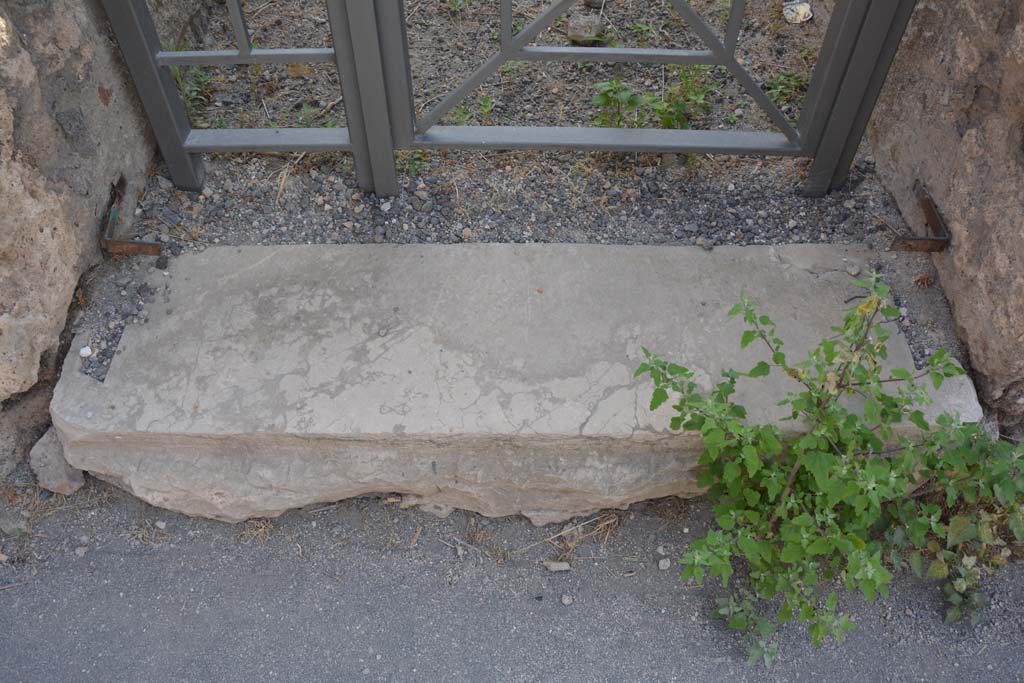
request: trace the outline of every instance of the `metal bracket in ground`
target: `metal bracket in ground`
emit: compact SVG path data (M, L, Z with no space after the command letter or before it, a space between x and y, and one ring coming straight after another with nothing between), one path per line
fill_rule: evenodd
M162 248L159 243L141 240L125 240L113 238L113 230L119 219L121 202L123 198L123 192L121 188L123 181L113 188L108 209L105 214L104 222L101 228L100 246L109 255L135 255L160 256Z
M910 235L897 237L889 248L894 251L943 252L950 246L951 238L947 223L931 195L920 181L915 183L914 192L924 216L926 225L931 235L923 236Z

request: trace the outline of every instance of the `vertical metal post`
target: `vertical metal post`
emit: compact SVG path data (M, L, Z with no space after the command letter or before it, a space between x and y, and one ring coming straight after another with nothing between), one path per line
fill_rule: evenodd
M370 0L328 0L328 11L355 159L357 180L361 188L385 197L399 193L394 159L394 148L375 9L375 3Z
M378 30L393 142L396 148L410 148L413 143L415 120L412 79L408 50L404 5L404 0L375 0Z
M345 0L327 0L328 16L336 62L340 80L353 157L357 184L362 189L369 192L374 192L374 183L367 138L366 138L363 112L352 44L347 8Z
M813 85L808 99L814 112L809 119L801 122L801 129L807 136L808 145L814 150L814 161L803 189L805 196L820 196L844 184L917 0L870 0L869 4L846 0L837 6L836 15L844 24L840 32L842 41L833 48L832 63L824 65L820 81ZM843 50L848 50L848 62L842 70L833 60L841 60ZM859 20L859 30L849 23Z
M154 132L160 150L175 185L184 190L200 190L203 186L205 171L201 155L187 154L183 145L191 129L182 100L170 72L157 64L155 56L161 49L160 40L145 0L101 0Z

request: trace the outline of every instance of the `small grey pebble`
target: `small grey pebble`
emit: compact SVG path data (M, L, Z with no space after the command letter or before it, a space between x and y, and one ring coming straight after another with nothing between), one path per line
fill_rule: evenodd
M566 606L572 605L575 599L571 596L566 594L561 596L561 603Z
M659 570L664 571L670 569L672 563L670 559L666 557L659 560L658 565Z

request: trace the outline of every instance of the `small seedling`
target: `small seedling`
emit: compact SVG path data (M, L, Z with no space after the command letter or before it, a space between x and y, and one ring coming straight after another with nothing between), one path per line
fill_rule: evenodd
M634 22L631 27L632 32L636 38L640 47L644 47L648 41L652 40L656 34L656 29L652 25L640 22Z
M764 89L774 102L778 105L784 105L793 104L802 99L807 90L808 80L806 76L792 71L785 71L768 80L765 84Z
M477 102L480 118L483 124L487 125L490 121L495 105L494 99L484 94L483 96L479 97Z
M418 176L428 167L430 159L430 152L427 150L399 150L396 156L398 168L400 172L412 177Z
M445 0L446 7L449 13L454 14L459 14L469 7L473 0Z
M643 97L635 93L620 80L616 79L610 81L599 83L597 94L593 97L592 102L599 110L595 124L602 127L617 128L627 127L627 116L632 115L634 122L637 117L637 111L645 102Z
M472 116L472 112L467 104L463 103L452 109L450 115L451 120L457 125L467 125Z
M298 115L300 122L307 127L311 127L315 119L319 113L319 109L307 103L303 103Z

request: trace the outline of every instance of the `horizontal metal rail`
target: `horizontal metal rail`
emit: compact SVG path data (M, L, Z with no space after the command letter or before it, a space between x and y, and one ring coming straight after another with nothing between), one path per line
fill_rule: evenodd
M804 151L800 145L791 141L783 134L775 132L594 128L495 126L432 126L427 132L414 136L414 147L433 149L450 148L504 150L540 149L553 150L608 151L632 152L799 156Z
M329 63L334 61L335 54L332 48L293 48L291 49L253 49L246 54L236 50L167 51L159 51L155 57L160 66L194 65L199 66L215 66L284 63Z
M352 146L348 130L344 128L275 128L271 129L193 129L188 135L184 143L185 150L192 153L269 152L273 151L288 152L352 151Z
M558 61L614 63L629 62L661 64L702 64L717 65L722 63L715 54L707 50L690 50L631 48L609 48L539 47L529 46L511 54L510 61L518 60L527 61Z

